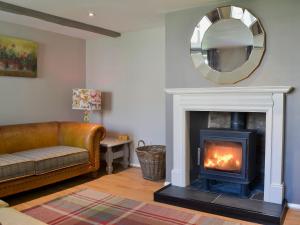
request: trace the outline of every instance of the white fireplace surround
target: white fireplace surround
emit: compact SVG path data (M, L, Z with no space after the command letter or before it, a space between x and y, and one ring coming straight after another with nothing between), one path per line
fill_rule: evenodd
M264 191L264 201L281 204L284 197L283 164L283 154L285 110L285 95L290 92L293 88L289 86L266 86L262 87L227 87L215 88L167 89L166 92L173 95L173 168L171 174L171 183L176 186L184 187L190 184L190 161L189 128L189 111L210 111L243 112L262 112L266 113L266 126L265 149L265 168Z

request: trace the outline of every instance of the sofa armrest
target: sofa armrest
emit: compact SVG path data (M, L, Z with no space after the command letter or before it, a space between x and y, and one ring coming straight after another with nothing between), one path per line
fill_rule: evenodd
M89 153L89 160L91 164L95 169L99 169L99 147L100 141L104 139L106 132L105 128L103 126L96 124L85 123L69 122L59 122L59 133L58 135L59 145L62 145L82 148L87 149Z

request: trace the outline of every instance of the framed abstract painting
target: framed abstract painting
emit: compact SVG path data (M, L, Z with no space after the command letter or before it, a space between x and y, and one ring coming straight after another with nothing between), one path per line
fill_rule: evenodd
M37 53L38 47L37 43L32 41L11 37L4 36L0 35L0 76L26 77L37 77Z

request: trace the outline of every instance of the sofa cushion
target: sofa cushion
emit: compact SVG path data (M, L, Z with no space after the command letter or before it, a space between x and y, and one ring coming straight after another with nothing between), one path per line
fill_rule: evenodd
M0 182L3 182L8 180L26 176L34 175L35 173L34 164L33 160L20 156L9 154L4 154L0 155Z
M65 146L57 146L53 147L50 147L34 149L15 153L13 155L24 157L33 160L35 165L35 174L37 175L45 173L64 168L72 166L81 164L88 163L89 159L88 151L85 149L75 147Z

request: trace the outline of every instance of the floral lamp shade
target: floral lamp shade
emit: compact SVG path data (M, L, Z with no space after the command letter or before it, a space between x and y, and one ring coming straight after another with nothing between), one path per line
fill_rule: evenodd
M101 110L101 93L99 90L89 89L73 89L73 98L72 109L84 110L86 111Z

